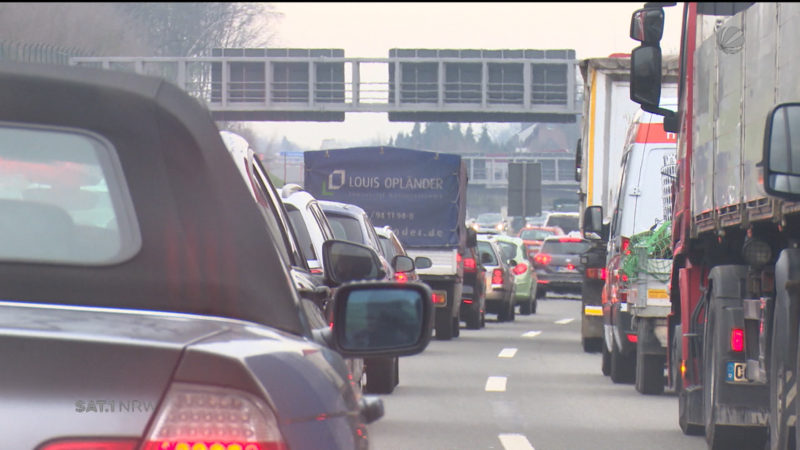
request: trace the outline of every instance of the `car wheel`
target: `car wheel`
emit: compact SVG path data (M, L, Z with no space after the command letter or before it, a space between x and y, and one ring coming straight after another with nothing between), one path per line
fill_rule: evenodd
M635 355L623 355L616 343L616 340L612 339L612 343L610 371L610 377L614 383L630 383L634 382L635 374Z
M459 318L455 317L452 319L453 325L452 324L453 330L453 337L459 337L460 333L460 323Z
M373 394L391 394L397 384L398 364L398 358L369 358L365 360L366 386L365 392Z
M610 376L610 367L611 355L609 351L605 342L603 340L602 344L602 365L601 369L604 376Z
M467 311L466 324L468 329L474 329L472 330L480 329L482 325L481 324L482 321L481 312L477 303L473 303L472 307Z
M537 310L537 306L538 302L536 298L534 298L531 303L532 303L531 313L534 314L536 314Z
M509 309L508 320L512 322L515 320L515 314L516 306L512 298L509 302Z
M481 328L484 328L486 326L485 317L485 312L483 311L481 311Z
M533 301L529 298L524 301L524 302L520 304L520 315L530 315L532 312L532 305Z

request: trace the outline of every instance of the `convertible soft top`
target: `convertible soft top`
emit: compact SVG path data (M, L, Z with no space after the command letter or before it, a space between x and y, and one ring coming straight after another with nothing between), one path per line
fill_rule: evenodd
M163 79L121 72L65 66L4 62L0 70L0 124L23 124L90 131L105 138L116 152L126 181L141 236L141 247L130 259L105 265L83 265L0 260L0 300L184 312L222 316L257 322L296 334L308 334L308 327L298 308L298 300L285 262L281 258L264 221L224 145L207 109L198 101Z

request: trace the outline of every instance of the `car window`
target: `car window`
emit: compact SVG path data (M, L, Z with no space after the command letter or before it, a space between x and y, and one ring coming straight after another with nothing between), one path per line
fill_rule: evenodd
M555 234L552 230L534 229L530 229L528 230L523 230L520 235L520 238L527 240L543 240L546 238Z
M327 213L326 215L333 230L335 239L346 240L366 245L368 245L366 240L363 235L360 224L357 219L349 216L340 215L333 213Z
M587 251L592 245L586 241L570 241L548 240L544 242L540 251L543 253L558 254L581 254Z
M80 131L5 125L0 127L0 233L3 237L0 253L0 260L87 265L100 265L117 263L132 257L141 248L141 238L126 183L114 150L110 143L100 137Z
M379 240L383 251L386 258L390 260L398 254L391 240L387 237L379 236Z
M502 252L503 257L506 260L510 260L516 258L517 247L515 244L508 242L501 241L497 241L497 243L500 248Z
M290 204L285 204L292 227L298 240L298 244L302 253L307 260L314 260L318 259L308 230L308 226L304 219L302 212L292 205Z
M547 219L546 226L558 227L562 229L566 233L579 230L579 216L556 215L552 215Z

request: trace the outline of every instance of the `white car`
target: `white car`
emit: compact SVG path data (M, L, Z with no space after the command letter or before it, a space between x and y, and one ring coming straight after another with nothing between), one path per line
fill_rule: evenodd
M323 266L322 255L323 242L334 238L333 231L317 200L300 186L296 184L288 184L279 189L281 199L288 212L289 218L294 226L302 253L306 257L310 271L316 274L321 274Z

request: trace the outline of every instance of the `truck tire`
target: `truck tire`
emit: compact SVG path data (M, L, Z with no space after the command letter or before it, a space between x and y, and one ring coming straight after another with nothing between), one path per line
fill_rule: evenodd
M629 384L634 382L635 376L635 355L624 356L617 345L615 339L612 339L612 345L610 367L610 374L611 380L615 383L620 383Z
M602 348L602 364L601 368L603 376L608 376L610 375L611 359L611 355L603 338L601 342Z
M460 322L458 318L459 317L453 317L452 319L453 325L452 323L453 331L453 337L459 337L460 335Z
M682 358L682 326L679 324L673 326L673 332L670 355L670 368L669 366L670 379L672 382L672 387L676 394L679 395L682 389L682 375L680 369Z
M674 328L670 370L674 381L673 386L679 402L679 426L681 430L685 435L696 436L700 436L704 435L704 427L700 425L690 424L688 420L689 415L686 395L682 394L683 389L682 378L680 370L680 366L682 359L682 348L681 344L682 332L682 328L680 324L676 324Z
M600 351L603 344L601 338L588 338L584 337L582 340L582 345L584 353L596 353Z
M635 385L637 391L646 395L661 395L664 391L664 357L660 355L647 355L637 350Z
M790 309L790 315L773 314L771 343L773 343L769 360L769 390L770 406L769 429L770 449L775 450L796 449L794 425L789 426L790 416L795 413L796 403L796 395L790 395L796 388L797 372L791 369L797 366L797 361L792 359L797 356L797 341L798 331L796 321L792 319L796 313ZM785 343L789 345L778 345L774 343Z
M454 336L454 330L452 318L449 315L437 314L435 321L435 338L438 340L451 340Z
M369 358L365 359L366 384L365 391L371 394L391 394L398 383L399 361L396 357L394 358Z

